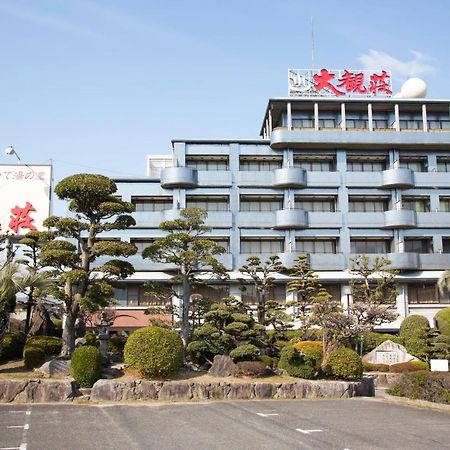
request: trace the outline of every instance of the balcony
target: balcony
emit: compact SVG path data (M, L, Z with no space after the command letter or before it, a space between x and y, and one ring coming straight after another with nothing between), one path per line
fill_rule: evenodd
M411 252L403 253L395 252L397 253L391 253L387 254L387 257L391 262L390 268L400 270L417 270L419 267L419 254Z
M369 187L376 188L381 186L382 182L382 176L380 172L349 172L351 171L345 173L345 186L356 188L361 187Z
M309 263L312 270L335 270L344 269L345 265L344 255L341 253L333 254L318 253L314 254L306 254ZM286 268L291 269L294 265L297 257L303 253L299 252L287 252L278 254L279 258L282 263Z
M347 214L348 226L350 228L382 228L385 222L384 219L384 212L350 212Z
M198 186L200 187L204 186L209 187L228 187L232 185L232 173L229 171L223 171L225 170L219 171L210 171L198 170Z
M384 224L383 228L388 229L403 229L414 228L417 226L416 213L415 211L404 209L397 210L390 210L384 212Z
M430 253L428 254L419 254L420 265L421 270L448 270L450 266L450 253Z
M295 259L302 253L296 252L282 252L284 253L280 253L277 255L280 259L280 260L284 267L288 268L286 269L291 269L295 264ZM307 255L308 257L308 263L309 261L309 255Z
M341 212L308 212L307 216L308 220L307 225L311 228L342 228L342 216Z
M387 188L409 188L414 187L414 175L411 169L405 168L399 168L395 169L390 169L382 171L382 187Z
M237 182L238 186L243 187L273 187L273 171L239 171L237 175Z
M166 221L170 221L178 219L181 217L180 212L181 214L181 209L169 209L163 211L163 220Z
M276 211L275 216L275 222L274 229L302 229L307 227L307 214L305 211L298 209L285 209Z
M450 212L425 212L423 213L417 213L417 227L422 228L448 228L450 225Z
M300 188L305 187L307 183L306 178L306 170L302 168L294 167L288 167L274 170L273 181L273 187L282 188Z
M156 228L162 220L166 220L162 211L135 211L132 215L136 222L136 227L149 227Z
M238 212L237 217L237 226L240 228L271 228L274 226L275 218L275 214L273 211L249 212L244 211L242 212Z
M189 188L196 187L198 183L198 177L197 170L189 167L171 167L169 168L165 168L161 170L161 187L166 188Z

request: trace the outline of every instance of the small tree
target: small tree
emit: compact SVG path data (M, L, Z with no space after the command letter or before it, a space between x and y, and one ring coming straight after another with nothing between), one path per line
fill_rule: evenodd
M42 266L53 267L59 286L58 296L65 304L65 325L64 323L62 356L69 357L75 348L75 323L81 310L92 312L109 304L115 295L113 289L117 280L124 279L135 271L130 263L117 259L107 259L104 264L94 267L95 260L100 257L125 257L135 254L137 250L133 244L113 239L99 238L99 234L110 231L127 229L136 223L129 213L134 210L134 206L117 198L114 194L117 190L116 184L108 177L92 174L77 174L64 179L55 186L55 193L61 199L69 201L69 209L75 217L50 217L43 223L59 238L41 244L40 262Z
M181 293L172 288L171 294L181 299L181 331L183 343L186 347L190 336L191 330L189 321L191 308L191 297L194 285L204 283L204 277L215 278L226 278L226 268L217 260L217 256L225 252L225 249L212 240L205 237L205 234L212 229L204 224L208 213L204 210L199 208L188 208L181 211L181 218L162 222L158 227L167 234L163 238L155 240L150 246L144 249L142 256L157 262L175 265L177 274L171 280L173 286L179 286ZM151 282L148 286L150 292L161 293L161 284ZM167 294L167 287L163 289Z
M8 329L10 313L14 311L16 303L16 295L18 291L14 278L17 272L17 265L9 263L0 268L0 355L3 347L3 339Z
M265 323L265 304L269 297L270 291L274 284L275 280L273 276L274 273L281 272L284 268L278 256L274 255L268 258L263 264L260 258L255 256L251 256L246 259L247 264L243 265L239 270L242 274L249 277L251 285L255 288L257 304L257 311L258 321L261 325ZM245 291L248 280L240 278L239 281L241 285L241 289Z
M270 356L278 355L283 345L279 343L285 341L287 332L288 331L293 328L294 324L292 322L292 316L285 311L285 305L279 303L273 300L267 300L265 306L265 321L264 325L269 328L269 330L265 329L265 337L264 339L267 347L267 351Z
M290 276L295 278L288 283L288 292L293 292L295 296L294 300L290 302L286 305L294 307L293 318L300 321L300 325L299 329L303 340L308 338L308 331L312 325L311 320L311 309L317 301L317 298L322 288L322 286L318 279L317 274L310 269L308 259L306 255L301 255L296 258L295 263L290 272Z

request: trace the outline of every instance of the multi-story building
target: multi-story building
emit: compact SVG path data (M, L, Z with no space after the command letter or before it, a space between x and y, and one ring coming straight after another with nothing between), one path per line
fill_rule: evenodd
M386 255L395 269L399 269L397 307L399 319L388 327L397 328L404 317L410 314L423 314L431 320L438 309L450 305L450 297L440 295L435 284L442 271L450 268L450 101L422 99L326 97L270 98L264 117L259 140L173 140L172 157L148 157L148 177L116 179L122 198L135 204L137 225L121 235L139 248L138 255L130 259L137 271L121 295L122 306L143 307L153 304L142 285L148 279L168 281L171 268L142 259L139 255L150 242L162 235L157 225L163 220L177 217L181 208L193 206L205 208L208 212L207 224L213 228L209 235L228 250L220 258L230 272L230 280L199 291L199 293L218 298L230 293L250 303L256 298L251 288L242 294L238 286L239 268L251 254L264 258L276 253L288 268L300 253L307 253L312 268L332 295L340 298L344 305L350 301L349 259L357 254ZM292 295L286 292L287 275L279 275L272 295L276 300L284 301Z

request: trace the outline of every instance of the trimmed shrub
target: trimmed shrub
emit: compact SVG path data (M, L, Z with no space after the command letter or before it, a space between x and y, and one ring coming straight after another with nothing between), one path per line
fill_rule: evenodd
M450 307L447 307L437 312L435 316L436 325L440 333L443 335L450 337Z
M316 341L302 341L293 345L297 350L301 351L305 358L310 360L315 361L315 367L318 371L321 365L323 357L323 346L322 342Z
M41 348L46 356L53 356L58 355L61 351L62 346L63 342L61 338L54 336L34 336L29 338L28 338L26 342L26 346L30 346L37 347Z
M135 330L129 337L125 345L124 352L125 363L130 367L136 369L142 377L149 378L157 377L162 378L166 377L176 372L181 368L183 347L179 334L174 331L164 328L152 326Z
M409 353L421 359L426 359L429 350L428 345L428 340L430 329L429 323L426 317L419 315L410 315L403 320L400 327L399 335L404 341L404 345Z
M386 391L391 395L406 397L412 399L419 399L439 403L450 404L450 373L442 373L422 371L404 374L403 374L399 381Z
M84 339L86 340L86 345L97 346L97 348L100 344L97 335L91 332L89 332L84 335Z
M19 331L14 331L6 334L4 336L2 344L2 351L0 357L0 361L7 361L14 358L18 358L22 357L26 337L24 333Z
M334 378L346 380L358 380L362 378L363 368L362 360L356 352L348 348L341 347L332 351L329 356L326 369L327 374L328 374Z
M428 365L426 362L420 361L408 361L410 362L406 362L394 364L389 367L389 371L391 372L398 373L403 373L419 371L428 370Z
M308 379L314 378L317 372L317 364L315 359L309 358L302 351L291 345L287 345L282 350L280 356L280 360L278 364L278 368L285 370L290 375L296 377Z
M28 369L32 369L41 366L45 361L45 354L44 350L40 347L29 345L24 346L23 354L25 367Z
M99 348L92 346L83 346L78 348L72 353L71 362L71 375L81 388L89 388L101 377L101 354Z
M363 361L363 370L366 372L389 372L390 366L385 364L374 364Z
M229 355L235 362L244 361L253 361L260 356L260 351L255 345L251 344L244 344L237 347L231 351Z
M261 355L259 358L260 361L266 365L266 367L268 367L273 368L277 366L279 359L275 357L271 357L266 355Z
M124 348L127 341L127 337L119 335L114 335L112 336L111 336L108 342L108 351L114 354L118 355L123 356Z

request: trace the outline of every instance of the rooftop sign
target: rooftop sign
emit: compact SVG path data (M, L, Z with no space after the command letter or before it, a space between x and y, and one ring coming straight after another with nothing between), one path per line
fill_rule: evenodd
M343 69L333 70L323 68L319 70L307 69L288 69L288 84L290 97L340 96L361 97L375 97L379 96L388 97L392 96L391 83L391 73L382 69L378 72L368 71L359 71Z

